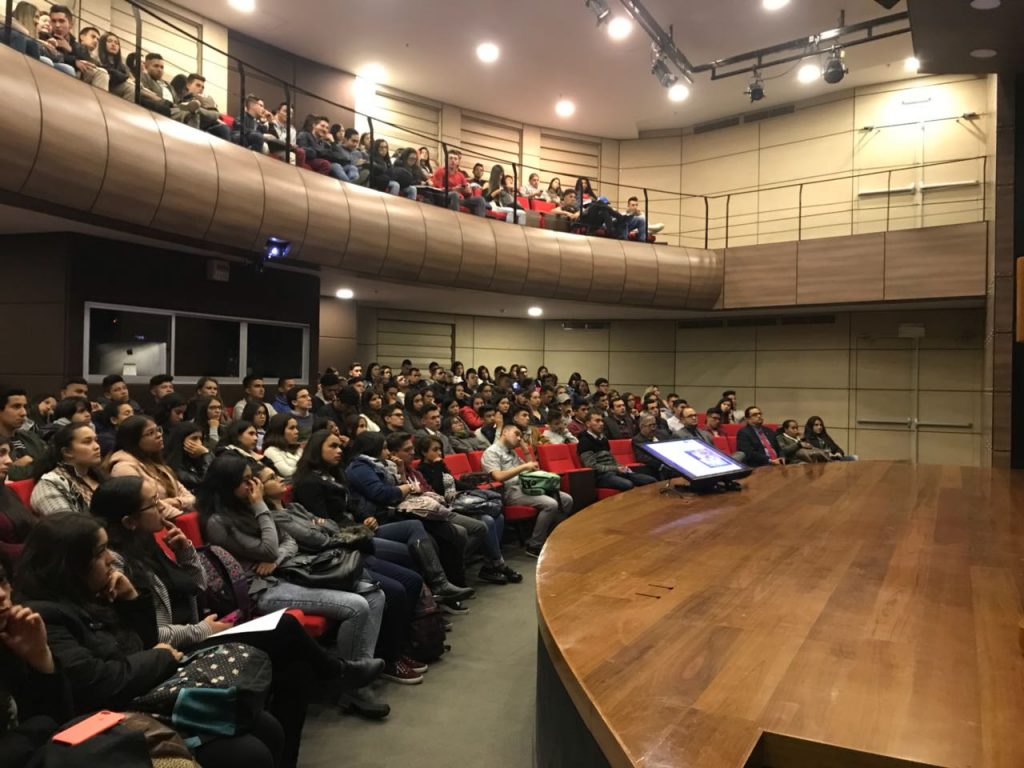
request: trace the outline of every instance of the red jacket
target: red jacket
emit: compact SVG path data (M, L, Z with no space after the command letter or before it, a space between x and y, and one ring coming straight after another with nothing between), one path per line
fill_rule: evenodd
M471 431L475 430L483 426L483 421L472 407L468 405L462 405L459 412L463 420Z

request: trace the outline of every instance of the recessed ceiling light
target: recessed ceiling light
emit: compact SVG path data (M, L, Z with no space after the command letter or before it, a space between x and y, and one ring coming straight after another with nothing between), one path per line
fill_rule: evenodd
M690 89L685 84L677 83L668 89L668 98L674 102L681 102L687 99L690 94Z
M977 10L991 10L1000 7L1002 0L972 0L971 7Z
M970 56L980 59L989 59L997 56L997 51L993 49L983 48L970 51Z
M762 4L765 10L772 11L778 10L789 4L790 0L763 0Z
M243 12L249 13L254 11L255 7L255 0L228 0L229 5L234 9Z
M920 62L918 58L914 57L908 57L904 63L904 67L906 71L916 73L920 68Z
M821 77L821 68L816 64L804 64L798 71L797 77L800 82L805 84L814 82Z
M534 306L528 309L528 315L531 317L539 317L543 315L543 308Z
M629 36L632 29L632 24L629 19L623 16L617 16L608 24L608 33L612 40L622 40Z
M382 65L375 63L370 63L361 68L357 74L359 78L375 84L383 82L386 74Z
M497 45L491 42L484 42L479 45L476 50L476 54L481 61L485 63L494 63L499 57L500 52Z
M573 102L566 99L562 99L557 102L555 110L558 115L564 118L571 117L575 111L575 106Z
M339 299L350 300L354 298L354 291L349 288L342 288L337 291L336 295Z

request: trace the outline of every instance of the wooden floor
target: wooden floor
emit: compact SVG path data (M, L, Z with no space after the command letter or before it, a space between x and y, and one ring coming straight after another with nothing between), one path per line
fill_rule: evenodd
M559 527L543 550L537 581L541 636L562 683L612 766L728 768L908 764L823 754L807 759L807 746L788 737L946 768L1024 767L1024 657L1017 642L1024 578L1024 473L961 467L921 466L883 462L853 462L762 469L743 482L745 491L722 496L680 498L659 494L660 485L638 489L588 508Z

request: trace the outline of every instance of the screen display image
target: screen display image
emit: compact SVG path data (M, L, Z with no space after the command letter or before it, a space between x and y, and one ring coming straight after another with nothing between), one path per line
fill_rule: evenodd
M692 482L727 480L731 480L747 476L752 472L750 468L696 438L672 441L644 444L643 449L662 462L680 473L683 477Z

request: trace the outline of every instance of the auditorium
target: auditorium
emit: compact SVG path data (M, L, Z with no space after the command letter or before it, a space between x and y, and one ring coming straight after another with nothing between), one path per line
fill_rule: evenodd
M0 7L0 80L11 101L0 113L0 324L9 330L0 355L0 768L235 768L454 768L1024 768L1024 413L1012 405L1024 383L1024 193L1024 126L1023 4L1017 0L291 0L6 0Z

